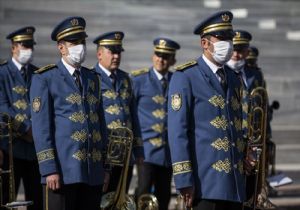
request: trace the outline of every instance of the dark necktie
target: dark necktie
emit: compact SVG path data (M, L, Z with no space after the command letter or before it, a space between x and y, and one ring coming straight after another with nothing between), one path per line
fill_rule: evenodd
M75 78L75 82L81 93L82 93L82 86L80 78L81 76L80 75L80 71L77 69L76 68L73 74Z
M112 84L112 85L115 91L116 89L116 75L113 73L111 73L109 77L110 77Z
M165 77L164 76L161 80L162 89L163 91L163 95L165 95L168 84L168 83Z
M22 66L20 71L23 78L25 82L26 84L27 82L27 72L25 67L23 66Z
M223 68L219 68L216 73L217 73L221 80L220 82L223 89L226 94L227 90L227 84L224 70Z
M242 79L244 87L247 89L248 85L247 84L245 72L242 70L240 72L240 76ZM245 81L244 79L245 77Z

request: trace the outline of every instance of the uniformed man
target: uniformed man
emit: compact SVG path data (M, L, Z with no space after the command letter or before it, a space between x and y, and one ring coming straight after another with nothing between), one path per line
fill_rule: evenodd
M242 120L241 103L241 85L234 72L223 66L231 57L233 48L232 39L234 35L231 22L234 16L228 11L222 11L214 14L199 24L194 30L194 34L200 35L203 54L198 60L192 61L177 67L177 71L173 75L170 84L168 114L168 124L169 140L175 184L187 206L194 209L209 210L213 209L229 210L242 209L242 203L245 199L245 178L243 164L245 155L244 153L245 143L242 138L241 125Z
M253 46L249 46L248 51L249 51L247 56L246 59L246 65L248 65L250 67L259 69L257 62L259 54L259 49L258 51L257 47Z
M243 123L242 125L244 138L247 138L248 130L248 126L247 119L249 106L249 95L254 88L258 87L263 85L263 79L261 74L253 68L249 67L246 63L246 59L249 54L249 44L252 38L251 34L244 30L234 30L235 35L233 39L233 45L234 49L233 54L231 58L226 64L233 70L239 73L242 79L243 87L243 102L242 100L243 108Z
M12 57L7 61L1 63L0 70L0 112L9 114L9 115L13 120L14 125L13 129L15 138L13 140L13 153L15 188L17 193L22 179L25 192L25 199L33 201L33 205L27 208L39 210L42 208L42 187L40 183L40 176L33 141L30 109L29 90L31 83L31 79L33 72L38 68L31 64L33 56L34 46L35 45L34 36L35 28L31 26L27 26L19 29L13 32L7 36L7 39L11 40L11 51ZM3 168L8 168L7 141L1 142L0 159L4 158L4 164ZM8 177L3 174L3 204L8 203Z
M94 210L99 209L102 191L102 185L105 185L109 175L104 171L103 166L104 154L107 144L107 136L101 97L100 78L96 73L82 66L81 65L85 58L86 50L86 44L85 40L87 36L85 31L86 21L81 17L69 17L58 24L54 29L51 35L52 40L57 42L57 46L61 56L59 63L46 66L36 71L32 83L30 94L32 109L32 115L33 133L42 180L44 194L45 198L44 209L55 210L80 210L85 209Z
M109 131L117 127L124 126L132 129L134 134L133 153L137 164L142 163L144 157L142 141L141 141L139 128L133 94L132 87L132 83L127 73L119 69L119 67L121 60L121 54L124 50L122 46L122 41L124 37L124 33L120 31L115 31L111 32L108 32L101 35L94 39L94 42L97 46L97 56L98 62L95 66L95 71L101 75L101 87L103 99L103 105L105 113L106 124ZM115 191L119 182L122 169L122 166L113 166L111 172L111 178L109 184L108 191ZM128 170L127 189L128 190L132 175L133 167L133 163L131 160L131 165Z
M251 89L247 84L247 80L246 71L249 79L250 74L252 75L251 78L255 78L257 74L254 72L253 68L248 67L246 64L246 59L249 54L249 44L252 38L251 34L249 32L242 30L234 30L235 35L233 39L234 52L231 58L227 63L228 67L239 74L243 85L243 98L242 96L243 118L242 128L243 130L243 137L247 142L248 132L248 123L249 101L249 92L253 91L254 85L251 79ZM254 187L255 183L255 175L251 174L251 175L247 177L247 199L249 199L253 194Z
M254 61L252 61L250 66L246 61L250 54L252 59L254 59L256 53L257 55L257 51L252 52L249 47L250 41L253 39L250 33L244 30L235 30L235 35L233 39L234 52L230 61L227 62L227 65L233 70L241 73L243 84L243 98L242 102L243 112L243 122L242 126L243 132L243 137L247 142L249 137L248 134L248 129L250 125L248 125L249 119L248 121L249 114L253 115L255 113L249 113L251 107L249 107L251 104L249 100L250 95L253 90L258 87L264 87L264 81L263 76L257 65L256 66ZM250 174L247 178L246 187L247 199L251 199L253 195L255 188L255 180L257 176L254 174ZM267 201L268 205L272 206L273 204ZM260 193L262 189L258 189L258 193ZM250 209L247 205L244 209ZM268 163L266 160L266 166ZM270 122L268 119L268 124ZM252 103L253 106L253 100Z
M167 210L171 194L171 186L172 171L170 153L167 138L168 138L167 127L167 102L168 84L173 73L169 71L169 68L176 63L175 54L180 47L178 43L170 39L161 37L154 40L154 53L152 56L152 60L153 66L148 69L143 69L132 72L133 78L134 93L138 111L138 117L144 144L145 161L138 169L138 185L137 194L139 198L142 194L151 193L152 183L154 186L154 194L158 200L160 210Z

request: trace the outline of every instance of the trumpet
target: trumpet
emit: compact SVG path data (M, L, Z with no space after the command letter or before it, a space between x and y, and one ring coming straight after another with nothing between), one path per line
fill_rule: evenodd
M107 163L114 165L123 166L121 177L118 184L116 192L110 192L102 196L100 207L103 210L136 210L136 205L133 198L126 194L126 182L127 178L130 159L132 148L133 138L133 134L131 130L125 127L119 127L112 130L110 135L110 139L108 147L107 158Z
M249 98L249 102L248 125L248 147L247 152L257 151L256 152L255 181L254 193L252 198L246 205L254 209L275 209L276 207L268 198L268 193L266 181L267 170L266 155L266 140L267 124L268 102L268 95L266 89L262 87L257 87L251 91Z
M0 113L0 136L1 140L8 138L8 157L9 161L8 165L8 170L4 170L0 169L0 206L9 209L15 209L22 206L28 206L33 204L33 202L31 201L16 201L15 183L14 174L13 152L13 123L11 117L6 113ZM3 181L2 177L3 175L7 175L9 176L8 181L8 202L7 204L3 204Z

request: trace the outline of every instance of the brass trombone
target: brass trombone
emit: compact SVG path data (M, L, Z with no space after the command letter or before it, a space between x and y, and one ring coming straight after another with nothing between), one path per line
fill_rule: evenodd
M108 147L107 158L107 162L112 165L123 166L121 177L119 181L118 186L116 192L110 192L102 196L100 207L103 210L136 210L136 205L133 198L126 194L126 182L127 178L130 159L132 148L133 138L133 134L131 130L125 127L119 127L111 130L110 139Z
M268 102L268 95L266 89L262 87L257 87L251 91L249 98L249 103L248 126L248 147L247 152L257 151L256 152L255 181L254 194L252 200L248 205L255 210L256 208L263 209L275 209L276 207L268 198L268 191L266 181L267 170L266 159L266 136L267 124Z
M4 170L0 169L0 206L9 209L15 209L22 206L27 206L32 205L33 201L16 201L15 183L14 174L13 152L13 123L11 118L8 114L4 113L0 113L0 138L2 142L4 138L5 139L8 138L8 157L9 161L8 165L8 170ZM3 175L7 175L9 176L8 183L9 184L8 201L10 203L4 204L3 203L3 182L2 177Z
M158 210L159 208L159 206L157 198L152 194L143 194L139 197L138 202L138 210Z

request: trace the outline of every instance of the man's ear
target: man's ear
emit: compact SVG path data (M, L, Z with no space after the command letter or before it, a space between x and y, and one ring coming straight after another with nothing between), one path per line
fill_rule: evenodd
M103 48L102 47L98 47L97 49L97 53L96 54L99 61L101 59L102 51L103 53Z
M11 51L12 55L17 54L17 44L16 43L12 43L11 47Z
M63 43L59 42L58 44L57 42L57 47L61 54L62 55L66 55L67 54L65 45Z
M201 38L200 40L200 44L203 49L207 49L209 47L210 43L207 39L208 38Z

